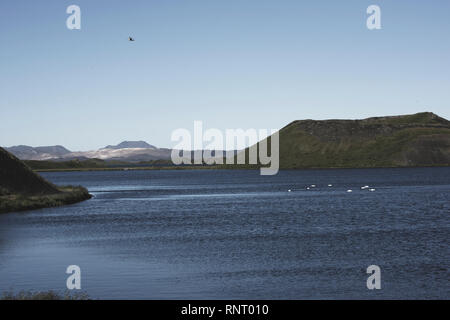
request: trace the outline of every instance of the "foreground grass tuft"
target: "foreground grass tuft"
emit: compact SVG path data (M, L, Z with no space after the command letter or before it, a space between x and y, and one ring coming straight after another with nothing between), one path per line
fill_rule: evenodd
M13 291L5 292L0 296L0 300L88 300L90 299L87 293L81 292L71 293L73 292L65 292L62 294L52 290L48 291L22 291L15 293Z

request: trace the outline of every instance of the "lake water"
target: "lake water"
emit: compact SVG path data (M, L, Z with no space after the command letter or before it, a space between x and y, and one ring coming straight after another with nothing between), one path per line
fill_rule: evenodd
M44 177L59 185L85 185L94 196L92 200L69 206L0 215L0 290L66 290L66 266L79 265L82 273L82 288L93 298L162 299L335 299L450 298L450 168L414 168L410 169L354 169L281 171L277 176L260 176L257 170L188 170L79 172L45 173ZM373 263L381 268L381 290L367 290L367 267ZM366 185L375 188L373 192L359 188ZM317 186L308 191L305 187L313 184Z

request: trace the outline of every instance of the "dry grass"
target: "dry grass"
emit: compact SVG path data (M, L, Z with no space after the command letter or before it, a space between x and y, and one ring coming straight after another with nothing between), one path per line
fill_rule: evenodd
M12 291L5 292L0 296L0 300L88 300L90 299L87 293L81 292L74 292L74 293L67 291L63 293L59 293L55 291L51 290L49 291L22 291L15 293Z

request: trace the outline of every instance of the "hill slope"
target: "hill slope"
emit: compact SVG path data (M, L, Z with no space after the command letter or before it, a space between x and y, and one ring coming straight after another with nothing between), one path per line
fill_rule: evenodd
M4 193L25 194L29 195L42 194L53 194L61 192L56 187L32 171L21 161L13 155L2 148L0 148L0 188Z
M280 168L341 167L375 167L398 166L427 166L450 165L450 122L430 112L425 112L411 115L371 118L360 120L325 120L321 121L309 120L294 121L280 130Z
M50 183L34 172L20 160L2 148L0 148L0 213L4 212L25 210L56 206L73 203L85 200L91 197L85 188L79 187L58 187Z

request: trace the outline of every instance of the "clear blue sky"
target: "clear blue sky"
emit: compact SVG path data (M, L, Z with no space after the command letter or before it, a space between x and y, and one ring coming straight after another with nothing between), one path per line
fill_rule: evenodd
M450 1L382 0L303 1L297 0L163 0L145 1L57 0L45 1L1 0L0 8L0 145L7 146L25 144L34 146L62 144L72 150L90 150L127 140L145 140L160 147L171 147L170 135L173 130L182 127L192 129L194 120L203 120L205 128L280 128L295 119L360 118L431 111L450 119ZM382 12L382 30L369 31L366 27L366 8L371 4L380 5ZM67 30L66 25L66 7L72 4L80 5L82 14L81 30ZM127 41L129 34L135 38L135 42Z

